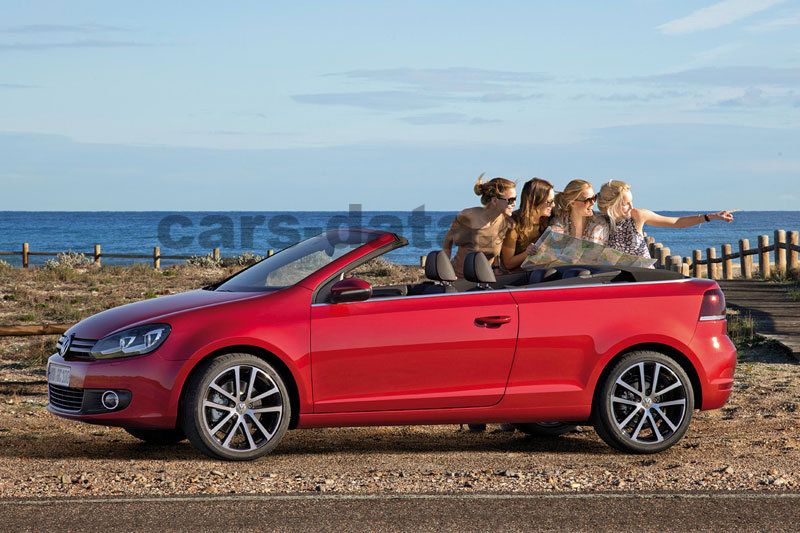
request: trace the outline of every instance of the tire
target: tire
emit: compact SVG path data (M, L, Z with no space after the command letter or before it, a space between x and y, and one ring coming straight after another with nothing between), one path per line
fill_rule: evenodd
M628 353L612 367L603 382L599 383L594 400L593 424L597 433L609 446L624 452L640 454L656 453L667 449L680 440L687 430L694 410L694 393L691 381L681 366L673 359L663 354L650 351Z
M176 444L186 439L186 435L179 429L151 429L125 428L125 431L134 437L148 444L155 445L171 445Z
M513 424L516 429L527 434L528 435L542 437L555 437L574 431L578 425L562 422L543 422L541 423L529 423Z
M291 418L291 406L286 386L279 373L264 360L249 354L226 354L212 360L192 376L188 383L182 402L181 426L191 443L201 452L213 458L238 461L256 459L269 453L276 447L286 432Z

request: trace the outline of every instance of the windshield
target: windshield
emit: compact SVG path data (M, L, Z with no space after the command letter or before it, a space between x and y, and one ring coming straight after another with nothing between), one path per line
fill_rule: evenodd
M326 232L293 245L263 260L222 283L214 290L223 291L238 292L272 290L283 288L293 285L323 267L349 252L381 236L382 232L357 229L339 229Z

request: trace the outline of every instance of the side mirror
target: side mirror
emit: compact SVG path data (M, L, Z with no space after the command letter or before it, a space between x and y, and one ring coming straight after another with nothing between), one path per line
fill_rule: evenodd
M368 299L372 296L372 286L367 282L361 279L355 278L348 278L336 282L331 288L331 299L333 303L353 302L358 301L364 301Z

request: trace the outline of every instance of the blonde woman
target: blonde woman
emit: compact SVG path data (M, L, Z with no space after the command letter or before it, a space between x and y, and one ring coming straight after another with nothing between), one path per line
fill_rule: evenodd
M646 241L643 235L643 226L648 225L659 227L686 228L714 220L732 222L734 218L732 212L728 211L679 217L672 217L664 216L647 209L633 208L633 199L630 185L625 182L611 179L601 187L598 204L601 213L607 217L610 230L608 245L624 253L649 258L650 256Z
M507 233L501 251L501 264L506 271L513 271L519 269L526 257L535 252L534 244L547 226L555 204L555 193L552 185L547 181L536 177L524 183L520 199L520 208L511 215L515 225Z
M551 223L551 230L568 234L574 237L592 241L601 244L606 244L608 236L608 224L604 218L594 212L593 208L598 199L590 182L580 179L574 179L568 183L564 190L555 196L555 215Z
M483 173L480 175L473 189L476 195L480 196L482 207L467 208L458 213L444 239L443 250L450 256L454 244L459 248L451 261L457 276L463 278L463 266L466 255L471 252L483 252L492 263L499 256L506 234L513 225L511 217L516 200L516 187L514 182L501 177L494 178L486 182L482 182Z

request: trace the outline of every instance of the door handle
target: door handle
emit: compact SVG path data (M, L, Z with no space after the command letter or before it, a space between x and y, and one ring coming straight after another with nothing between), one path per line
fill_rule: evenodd
M475 325L479 327L498 328L502 325L511 322L511 316L504 315L502 316L491 316L479 317L475 319Z

